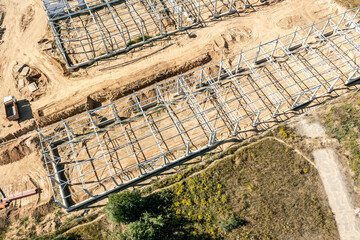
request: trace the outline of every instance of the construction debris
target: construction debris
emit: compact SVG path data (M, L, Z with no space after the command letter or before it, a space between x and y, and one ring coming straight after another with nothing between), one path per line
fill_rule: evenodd
M13 71L16 73L20 73L26 65L24 64L18 63L13 67Z
M29 74L30 70L30 68L29 67L25 65L25 68L24 66L20 73L21 76L27 76Z
M39 89L38 88L38 87L36 83L34 82L28 85L28 87L29 91L34 92Z
M18 88L20 89L24 87L25 87L25 79L23 78L19 78L18 83Z
M0 199L0 209L4 209L5 208L9 205L11 201L17 200L26 197L31 196L37 194L37 189L32 189L30 190L29 190L22 192L11 195L10 195L7 197L6 198L4 194L0 189L0 193L3 198L4 199Z

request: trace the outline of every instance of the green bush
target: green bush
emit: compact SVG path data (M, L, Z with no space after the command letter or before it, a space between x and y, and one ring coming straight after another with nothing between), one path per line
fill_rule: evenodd
M105 212L109 219L116 224L122 223L125 224L139 220L144 208L145 202L141 195L139 191L134 191L130 192L128 191L124 191L117 194L111 194L109 197L109 201L105 207Z
M119 238L122 240L141 240L145 239L150 240L161 239L162 233L164 229L163 229L165 225L165 220L162 215L160 215L156 217L150 216L152 215L146 212L145 212L141 218L137 221L130 223L127 227L127 231Z
M244 220L239 220L233 215L227 220L225 220L221 222L220 227L222 231L226 234L227 234L234 229L235 229L240 226L242 226L246 224L246 221Z

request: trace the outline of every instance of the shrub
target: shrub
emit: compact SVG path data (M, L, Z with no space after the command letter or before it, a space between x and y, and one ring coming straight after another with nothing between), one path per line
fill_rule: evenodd
M162 215L160 215L156 217L150 216L152 215L146 212L145 212L141 218L137 221L130 223L127 227L127 229L125 233L120 238L120 239L125 240L140 240L145 239L149 240L158 239L163 233L165 224L165 220Z
M234 229L235 229L240 226L242 226L246 224L246 221L244 220L239 220L233 215L227 220L225 220L220 223L220 227L222 231L226 234L227 234Z
M116 224L122 223L127 224L131 222L139 220L140 217L143 212L144 205L144 200L141 196L140 191L136 191L128 192L130 191L126 191L116 194L111 194L109 197L109 201L105 207L105 212L109 219Z

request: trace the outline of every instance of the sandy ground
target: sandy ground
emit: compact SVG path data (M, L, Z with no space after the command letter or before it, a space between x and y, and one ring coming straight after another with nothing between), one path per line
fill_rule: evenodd
M37 189L39 194L17 200L11 202L9 208L0 211L0 227L2 228L6 225L8 221L12 222L30 215L29 214L29 208L31 212L38 211L41 205L49 203L52 195L50 183L46 176L47 172L44 165L42 155L39 150L39 145L37 137L32 136L25 139L20 139L8 144L0 149L0 188L6 196L32 189Z
M158 74L167 71L175 65L184 65L199 56L210 53L213 62L219 60L222 55L231 55L245 49L251 48L259 43L271 40L279 35L289 33L297 27L305 26L339 12L339 7L330 0L310 0L304 1L288 0L260 9L256 12L245 14L233 15L221 21L208 22L206 27L190 31L197 36L192 39L185 33L169 40L156 42L155 46L118 56L116 60L99 62L97 66L81 70L68 76L64 76L63 71L58 64L43 52L38 42L42 39L52 37L47 24L47 19L40 0L25 1L15 0L4 0L3 3L6 13L4 24L5 29L4 42L0 47L0 78L1 84L0 97L13 95L19 99L24 97L16 87L12 70L16 62L22 62L32 67L36 67L48 77L49 81L45 94L39 99L31 103L34 113L37 109L45 108L47 115L84 100L88 96L93 93L105 91L112 89L120 89L130 83L144 77ZM171 43L175 44L149 57L126 66L107 71L99 71L107 67L114 66L149 54ZM2 111L0 117L5 121Z
M355 213L355 208L351 202L349 193L344 178L346 178L341 171L339 165L338 156L333 148L321 148L312 152L315 159L315 165L318 170L326 192L331 209L335 215L335 219L337 223L339 233L342 240L357 240L360 236L360 222ZM311 138L327 138L325 130L318 121L310 122L303 117L298 125L298 133Z

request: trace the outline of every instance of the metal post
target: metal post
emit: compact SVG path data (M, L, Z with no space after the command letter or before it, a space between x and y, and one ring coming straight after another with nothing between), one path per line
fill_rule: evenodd
M201 22L200 21L200 14L201 0L198 1L197 14L197 23Z
M297 27L292 38L287 48L288 50L291 49L291 45L292 45L296 36L298 29Z
M281 101L277 106L272 116L272 118L276 118L276 117L278 114L277 113L282 103Z
M261 49L261 42L260 42L258 50L256 53L253 64L255 64L257 61L257 59Z
M273 50L271 54L271 58L273 58L273 56L276 50L279 40L280 36L279 35L274 46Z
M94 131L100 148L108 169L110 176L116 185L119 185L113 176L113 174L111 170L109 161L108 161L102 144L95 124L90 112L86 109L87 112L92 125L92 127Z
M94 197L93 196L87 189L86 184L83 178L83 175L81 170L79 161L78 161L74 145L73 144L73 139L70 134L70 130L68 126L64 120L62 120L63 123L66 130L66 131L69 141L72 151L73 156L76 163L77 168L80 175L80 179L83 187L83 189L90 197Z
M200 88L203 86L202 81L204 72L203 65L202 63L200 73L199 85L199 89Z
M246 0L244 4L244 9L246 9L250 7L251 5L250 3L249 5L249 0Z
M230 14L232 11L233 0L230 0L229 11Z
M220 81L222 69L223 63L223 58L222 56L220 63L218 77L218 79L216 80Z
M186 155L189 155L190 153L190 142L187 142L186 147Z
M312 95L310 99L310 101L314 100L316 95L319 90L321 86L320 84L316 89Z
M254 127L255 127L259 124L257 122L259 118L261 112L259 111L257 114L255 119L252 125Z
M300 93L297 97L295 101L291 107L292 110L296 108L297 107L297 103L299 99L304 93Z
M180 30L184 29L183 28L183 10L182 6L178 7L180 8Z
M329 88L327 91L327 93L331 93L332 92L334 87L338 81L341 77L339 76Z
M329 24L330 23L330 19L329 18L321 32L320 36L322 36L323 38L324 32Z
M216 14L217 2L219 0L215 0L214 8L213 13L213 17L216 18Z
M238 61L237 62L235 74L237 74L238 73L240 69L238 68L240 68L240 64L242 59L242 49L239 55Z
M233 133L233 135L237 135L238 133L237 128L238 130L239 121L237 121L234 128Z
M141 111L144 118L154 138L159 148L159 149L163 156L164 160L164 165L168 164L167 163L165 154L160 144L159 140L158 140L154 131L151 125L150 124L149 120L142 107L141 106L139 101L136 95L135 90L133 93L136 104Z
M305 44L312 31L314 27L314 23L315 24L314 22L307 34L303 41L303 46Z

